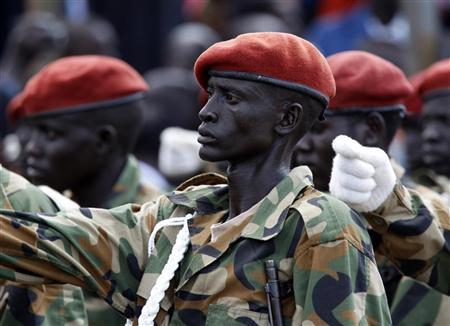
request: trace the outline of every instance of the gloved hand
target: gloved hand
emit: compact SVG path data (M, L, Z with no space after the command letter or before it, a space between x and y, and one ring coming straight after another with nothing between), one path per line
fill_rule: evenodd
M396 177L388 156L381 148L363 146L348 136L340 135L334 139L332 146L336 154L334 159L329 188L332 195L343 201L358 212L369 212L378 208L387 198L393 190L396 182Z

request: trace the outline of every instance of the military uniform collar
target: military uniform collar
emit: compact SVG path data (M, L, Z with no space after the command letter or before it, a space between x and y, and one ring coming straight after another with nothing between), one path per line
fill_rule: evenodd
M307 186L312 185L312 174L308 167L304 166L300 166L295 168L275 187L261 200L256 211L251 218L249 222L240 234L243 237L264 240L268 240L280 232L282 228L290 206L301 191ZM219 185L201 186L195 187L182 192L174 192L167 196L172 203L186 207L200 215L207 215L216 213L223 211L225 215L228 210L228 184L217 184ZM195 219L189 223L194 227L196 223Z

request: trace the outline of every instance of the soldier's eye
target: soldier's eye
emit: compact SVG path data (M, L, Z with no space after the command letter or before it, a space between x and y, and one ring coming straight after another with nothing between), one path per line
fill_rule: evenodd
M210 99L212 96L214 92L214 89L212 87L208 87L206 90L206 91L208 95L208 99Z
M233 105L238 104L240 102L240 98L231 93L225 93L225 98L228 104Z
M58 136L58 133L56 131L49 129L46 131L46 135L47 139L51 140L55 140Z

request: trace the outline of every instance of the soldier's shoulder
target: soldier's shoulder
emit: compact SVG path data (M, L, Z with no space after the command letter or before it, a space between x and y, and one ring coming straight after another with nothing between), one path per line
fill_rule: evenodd
M359 249L365 253L368 251L372 257L370 247L370 238L367 231L367 225L361 216L342 201L332 196L319 191L312 187L307 187L292 205L292 208L299 212L304 224L305 231L308 238L317 240L317 243L324 243L341 240L345 240L349 241Z

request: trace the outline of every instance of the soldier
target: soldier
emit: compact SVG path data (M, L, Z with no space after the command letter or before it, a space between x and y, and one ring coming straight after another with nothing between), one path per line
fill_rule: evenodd
M442 195L448 206L450 206L450 152L448 149L450 141L450 112L449 108L450 104L450 59L445 59L434 64L423 72L418 87L418 92L423 102L423 132L422 136L423 146L423 160L428 170L421 174L416 175L416 181L426 186L431 188Z
M228 180L214 175L201 175L180 186L178 191L162 196L154 203L121 206L110 210L84 209L43 217L38 215L3 210L0 219L0 277L22 282L55 282L70 283L94 290L119 312L146 326L155 320L158 325L167 324L211 325L237 323L268 325L269 312L264 287L267 281L264 272L264 262L272 258L277 264L283 316L286 323L345 324L367 323L388 324L390 319L383 287L375 264L369 237L358 216L341 202L314 189L309 169L302 167L289 171L293 147L321 115L335 90L333 77L325 59L315 47L308 42L291 34L277 33L251 33L213 45L200 56L194 70L199 83L209 92L209 100L199 114L202 123L199 128L200 156L209 161L228 160Z
M60 192L70 193L72 199L81 205L109 208L132 202L141 203L155 199L160 192L151 187L141 184L136 160L130 153L138 134L142 115L141 111L148 87L144 80L132 67L120 60L104 56L74 56L58 60L46 66L28 82L25 88L12 103L9 109L10 115L14 120L19 120L19 128L27 133L24 149L25 174L36 184L48 186ZM88 295L87 306L90 324L98 324L103 322L122 326L125 320L94 295ZM13 315L20 316L37 305L7 305ZM9 295L8 302L20 301L25 294L10 285L8 289ZM55 312L35 311L37 319L56 315L57 320L49 323L53 325L62 320ZM60 196L50 189L45 191L59 206L61 202ZM36 289L35 294L39 295L46 296ZM7 319L12 324L13 317Z
M327 120L314 126L311 135L307 135L297 146L296 164L301 159L311 165L313 170L321 173L318 186L326 191L330 180L333 153L332 142L335 137L341 134L351 136L365 146L378 147L387 151L395 133L401 122L404 108L402 104L411 93L409 82L400 70L389 62L371 54L359 51L351 51L330 56L328 60L336 81L337 94L330 104ZM380 180L364 180L360 167L349 161L342 167L335 161L335 175L342 170L346 172L336 176L338 180L330 183L331 192L350 202L358 211L369 212L381 207L373 213L365 215L370 222L377 224L374 228L385 236L373 233L373 244L380 243L378 251L389 254L389 237L393 237L388 233L395 231L397 236L407 236L408 232L402 233L394 230L385 229L385 223L378 215L398 218L399 215L406 220L421 216L417 212L405 211L400 215L401 208L396 211L389 210L389 205L383 203L394 186L395 178L402 178L401 168L394 162L389 163L386 154L373 153L368 148L360 150L367 153L368 161L359 164L373 164L371 157L378 159L376 168L380 170ZM394 268L386 265L383 257L378 257L388 296L391 300L401 275ZM443 322L446 315L439 312L439 306L434 302L421 301L422 305L427 309L427 314L422 314L421 319L424 323ZM438 216L446 226L450 215L445 213L442 201L430 205L427 198L421 196L419 200L426 201L426 205L421 213ZM346 157L359 150L362 146L338 137L335 146L339 155ZM400 266L403 273L418 276L427 270L425 261L416 266L412 264L408 265L398 259L394 261ZM414 192L409 193L399 185L396 194L400 196L401 203L411 201L409 195L418 195ZM440 297L444 308L447 297L432 289L427 291L433 298ZM355 204L358 196L363 196L356 191L367 188L371 189L361 203ZM404 315L395 308L393 318L395 324L401 323ZM382 196L375 184L389 188L389 183L393 187ZM438 241L432 251L446 250L443 241ZM402 249L403 259L411 256ZM395 204L398 198L391 198L391 207ZM397 175L395 177L391 164L396 167ZM447 287L441 287L440 291L448 291ZM429 235L433 234L432 227L428 230ZM400 242L394 242L394 246L398 246ZM415 296L408 296L409 301Z

